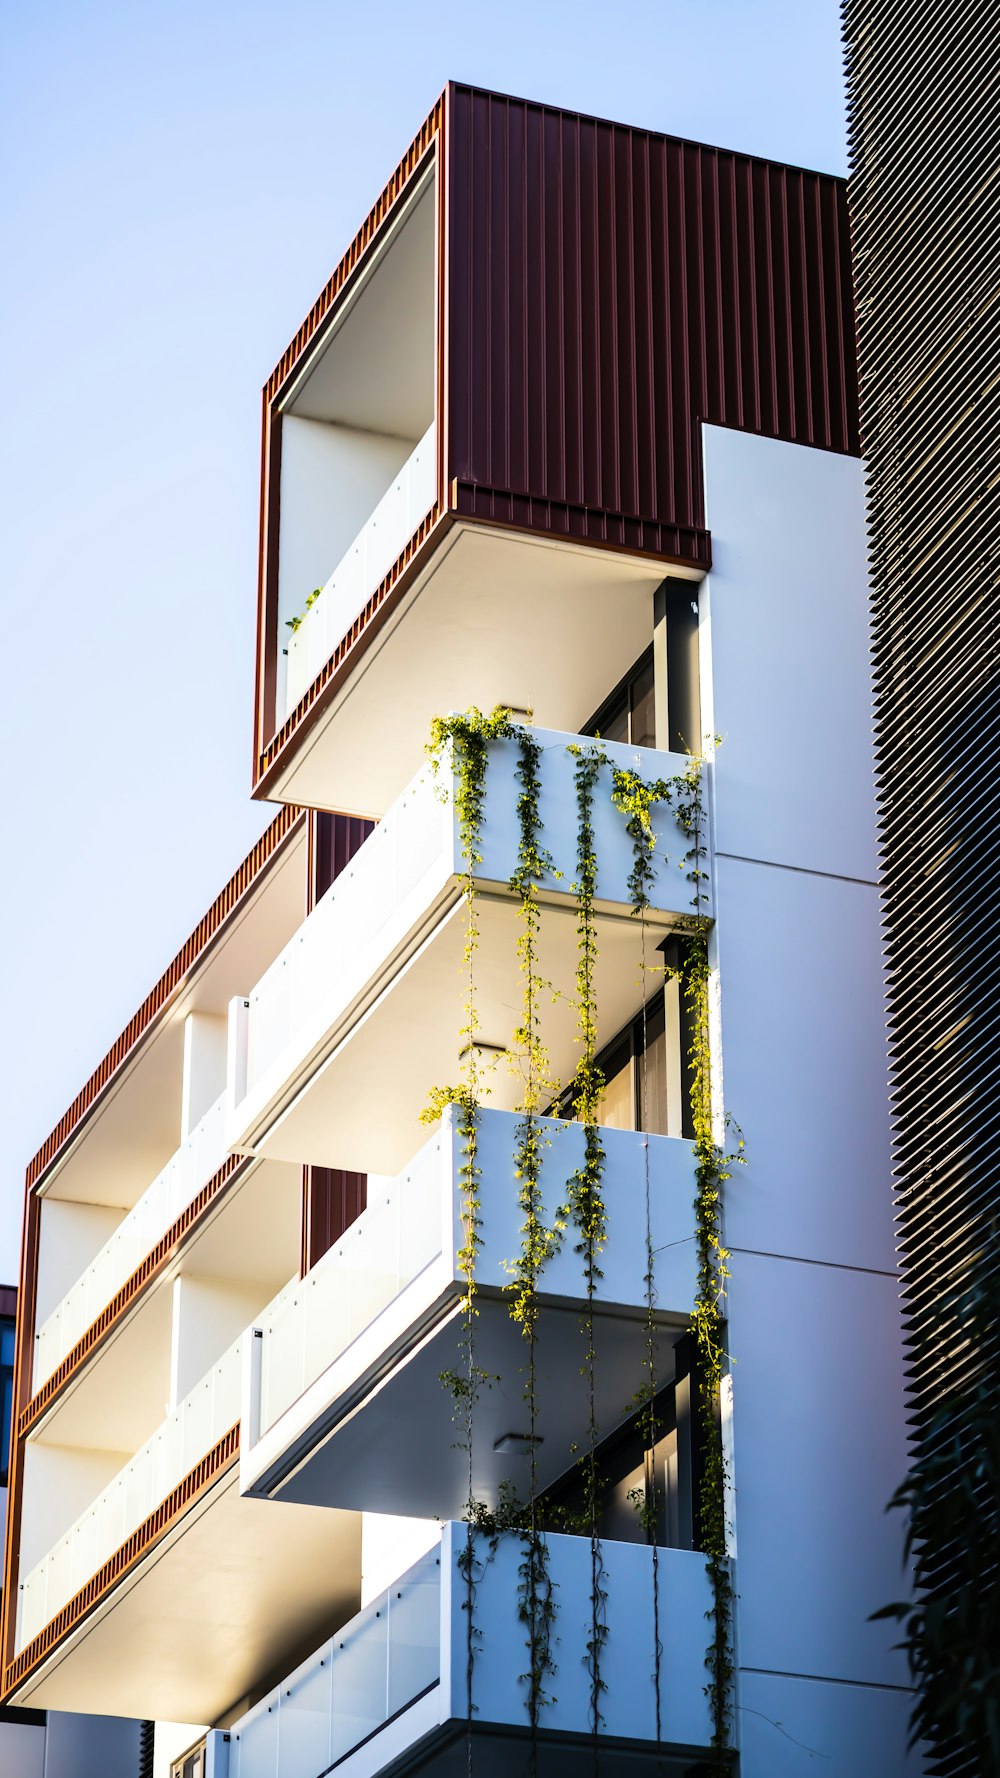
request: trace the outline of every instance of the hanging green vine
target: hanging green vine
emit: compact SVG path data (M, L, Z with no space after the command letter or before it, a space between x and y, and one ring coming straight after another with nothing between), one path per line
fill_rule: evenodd
M582 1372L586 1380L588 1413L586 1449L582 1460L583 1520L591 1544L591 1624L587 1652L590 1687L590 1718L596 1766L597 1738L603 1719L600 1700L606 1687L601 1671L601 1660L607 1637L607 1593L599 1526L602 1490L597 1454L599 1431L596 1403L596 1364L594 1299L601 1272L599 1260L607 1238L607 1213L602 1190L605 1155L600 1134L600 1103L606 1080L597 1062L598 1026L595 981L598 954L594 912L597 877L597 863L593 819L594 792L606 757L601 748L573 746L577 815L577 876L574 886L577 905L577 1038L582 1050L574 1085L573 1110L584 1131L584 1160L568 1181L569 1210L579 1237L576 1250L583 1258L586 1294L582 1323L585 1345Z
M421 1121L435 1123L449 1103L457 1108L462 1146L462 1214L463 1242L456 1259L464 1282L459 1340L460 1362L457 1368L442 1374L442 1381L451 1391L467 1471L466 1542L458 1563L465 1583L468 1752L470 1772L474 1673L478 1636L475 1620L476 1538L483 1512L474 1491L474 1452L475 1410L481 1391L492 1379L478 1362L476 1348L476 1268L481 1242L480 1170L477 1157L478 1109L481 1086L478 1045L479 1021L475 989L475 957L480 943L475 874L482 861L481 839L484 811L489 742L514 733L509 710L497 707L488 718L475 708L464 715L434 719L427 749L436 776L447 758L454 772L454 796L463 869L462 886L467 918L462 961L465 984L464 1021L459 1030L463 1070L460 1084L433 1089Z
M528 1711L532 1732L532 1768L536 1762L536 1733L542 1708L552 1700L546 1686L555 1669L552 1646L555 1605L537 1486L537 1422L536 1347L539 1273L560 1242L566 1211L557 1212L552 1228L545 1228L541 1213L540 1180L543 1142L539 1126L540 1111L553 1090L542 1033L541 1000L546 985L536 969L540 918L537 888L554 863L541 842L539 745L529 730L512 722L509 710L500 707L487 717L477 710L434 721L428 750L436 771L447 752L453 763L467 918L463 963L466 980L465 1022L461 1029L465 1070L460 1086L435 1089L424 1116L431 1123L448 1103L459 1107L464 1148L463 1247L458 1256L465 1284L462 1341L465 1359L460 1369L441 1378L452 1391L468 1461L467 1540L460 1564L466 1582L468 1711L471 1722L473 1670L478 1637L474 1621L477 1537L486 1537L492 1556L503 1533L518 1530L525 1543L519 1569L519 1616L526 1628ZM482 1387L491 1380L475 1359L475 1269L480 1243L479 1169L476 1160L476 1112L481 1084L477 1045L479 1023L473 966L479 938L475 876L482 862L481 841L489 744L499 739L517 740L518 848L516 868L508 884L519 900L518 955L523 984L522 1014L513 1034L513 1046L525 1080L514 1162L523 1221L520 1253L512 1264L511 1314L527 1342L525 1395L530 1417L529 1499L525 1507L506 1484L493 1511L474 1497L472 1452L474 1408Z
M649 815L656 802L673 800L671 788L661 781L647 786L634 774L615 769L611 799L626 817L626 826L633 843L633 866L628 879L633 914L640 919L640 977L642 993L642 1054L638 1126L643 1132L645 1269L644 1273L643 1378L633 1398L644 1449L653 1454L645 1484L633 1492L633 1499L652 1557L653 1673L656 1742L662 1741L662 1640L660 1630L659 1574L659 1493L655 1457L660 1428L657 1411L659 1388L656 1354L657 1304L646 1093L648 976L647 947L647 919L653 875L652 854L655 843Z
M711 1049L706 847L702 759L694 758L686 772L673 779L645 783L635 772L614 768L612 800L624 817L633 846L633 865L627 881L634 912L644 920L655 875L655 841L650 816L657 803L672 806L689 848L680 864L692 887L692 911L681 933L681 987L690 1021L689 1093L696 1162L695 1218L698 1273L692 1328L700 1358L701 1384L698 1394L703 1454L699 1507L700 1533L712 1590L712 1635L706 1655L713 1749L720 1754L731 1746L733 1721L732 1615L733 1595L726 1526L727 1468L721 1433L721 1385L727 1362L724 1308L730 1256L722 1241L722 1197L735 1161L742 1161L743 1140L738 1136L736 1155L727 1155L716 1139ZM655 1298L651 1236L647 1216L647 1372L641 1393L647 1403L646 1430L651 1448L655 1448L655 1356L652 1341ZM642 1510L655 1526L656 1503L655 1484L652 1500L643 1499ZM659 1716L659 1622L653 1625L657 1646L657 1710Z
M539 884L554 869L552 857L540 841L542 824L539 811L541 746L527 728L516 730L518 748L517 783L518 852L516 866L509 885L519 899L517 950L522 981L522 1012L512 1037L523 1073L522 1113L517 1132L514 1161L522 1220L520 1252L512 1265L512 1319L519 1326L527 1347L524 1396L529 1412L529 1491L519 1576L519 1614L526 1627L529 1662L526 1675L531 1743L531 1771L537 1768L537 1732L542 1708L553 1701L547 1686L556 1666L551 1649L556 1608L548 1561L548 1545L541 1526L538 1493L536 1356L539 1276L559 1244L565 1223L565 1212L557 1212L551 1228L542 1219L540 1179L544 1144L538 1116L554 1090L542 1033L541 1007L545 984L538 972L538 945L540 929Z
M587 1652L595 1760L603 1717L601 1660L607 1637L606 1590L601 1544L594 1304L607 1232L599 1106L606 1082L599 1066L595 979L598 953L594 912L597 870L593 811L596 787L608 757L600 746L572 745L577 806L577 1035L581 1053L571 1091L572 1111L583 1127L584 1158L567 1183L567 1200L546 1227L541 1196L542 1112L554 1090L541 1022L546 984L539 973L540 885L554 864L541 841L539 743L505 708L435 720L428 749L436 770L446 753L453 763L465 901L463 1075L459 1085L434 1091L424 1119L433 1122L447 1103L456 1106L463 1149L463 1245L458 1257L464 1285L460 1367L442 1378L452 1391L468 1467L466 1550L460 1564L467 1585L469 1754L477 1634L474 1618L478 1536L485 1536L492 1556L502 1535L516 1530L523 1537L518 1610L526 1631L528 1708L535 1765L535 1734L550 1693L555 1606L544 1527L547 1508L537 1488L537 1341L540 1275L572 1221L585 1274L583 1374L589 1400L586 1448L579 1462L584 1509L573 1526L590 1536L592 1617ZM489 743L499 739L517 740L518 854L509 886L518 899L522 1005L512 1044L525 1083L514 1160L522 1217L520 1252L511 1263L511 1314L526 1342L524 1397L529 1411L529 1499L523 1504L505 1482L493 1511L474 1498L472 1450L476 1402L490 1379L475 1358L476 1264L482 1238L476 1115L482 1089L474 963L480 939L476 901ZM656 874L653 808L671 806L688 844L681 865L692 887L692 910L681 931L680 984L690 1022L689 1086L696 1165L697 1290L691 1325L700 1358L703 1461L699 1502L700 1537L712 1586L712 1637L706 1656L714 1748L720 1757L732 1742L732 1586L726 1540L727 1472L720 1427L720 1393L727 1362L724 1311L729 1255L722 1242L722 1194L734 1160L717 1144L711 1061L706 852L700 759L681 775L645 782L636 772L611 766L611 802L623 817L634 852L627 886L633 912L642 922L643 1019L646 1005L646 919ZM636 1397L647 1448L657 1445L656 1300L647 1148L646 1209L646 1315L643 1377ZM655 1480L640 1504L653 1552L656 1727L660 1739L660 1643L656 1544L658 1504Z

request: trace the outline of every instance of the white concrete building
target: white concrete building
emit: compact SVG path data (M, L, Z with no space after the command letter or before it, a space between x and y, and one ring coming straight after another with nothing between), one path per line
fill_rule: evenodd
M158 1778L281 1778L528 1769L560 1775L595 1755L603 1772L791 1778L821 1759L828 1778L904 1778L909 1690L890 1632L868 1616L899 1590L897 1539L883 1509L905 1466L881 1007L862 506L844 190L838 180L449 86L265 388L254 793L285 805L28 1169L3 1658L5 1699L18 1706L156 1720ZM477 718L433 769L424 756L435 718L503 706L512 715L479 756ZM745 1132L746 1158L715 1203L729 1110ZM479 825L468 827L478 759L484 770Z

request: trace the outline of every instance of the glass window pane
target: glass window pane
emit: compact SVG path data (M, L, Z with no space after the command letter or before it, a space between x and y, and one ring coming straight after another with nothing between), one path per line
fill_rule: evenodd
M635 1129L634 1084L634 1067L630 1044L621 1049L617 1049L606 1064L607 1082L599 1103L598 1121L601 1125L618 1129Z
M648 661L633 678L630 685L631 723L630 741L633 745L643 747L654 747L656 743L654 674L652 661Z
M663 1001L661 997L647 1012L645 1023L646 1055L640 1057L641 1126L650 1133L668 1135L668 1093L666 1033Z
M601 738L613 742L627 742L629 738L629 702L627 693L622 693L621 697L605 710L598 725Z
M672 1430L657 1442L653 1456L659 1506L657 1536L657 1542L672 1547L680 1547L680 1484L678 1439L676 1430Z
M607 1485L600 1527L603 1535L617 1542L643 1542L647 1539L642 1515L645 1502L646 1467L641 1435L634 1431L615 1448L605 1471Z

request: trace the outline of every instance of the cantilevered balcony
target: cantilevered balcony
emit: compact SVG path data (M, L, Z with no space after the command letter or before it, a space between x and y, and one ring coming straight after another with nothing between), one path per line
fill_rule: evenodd
M230 1146L238 1151L381 1174L396 1174L419 1147L419 1118L432 1088L461 1078L466 1006L464 867L456 806L457 784L446 761L437 780L429 765L420 772L260 981L233 1009ZM658 944L691 911L692 889L684 864L688 844L672 813L662 804L653 810L654 855L649 910L644 924L633 913L628 881L635 857L623 815L611 805L612 764L637 770L644 779L675 777L689 762L678 756L606 742L592 808L597 862L595 995L602 1042L613 1036L663 980ZM518 861L517 741L490 743L480 863L476 867L479 930L474 969L483 1101L502 1109L516 1109L523 1093L522 1058L508 1051L521 1016L523 980L517 948L518 908L510 883ZM534 730L541 748L539 812L552 865L540 887L539 973L546 983L545 1038L553 1074L566 1083L579 1067L576 984L578 953L577 865L578 823L573 752L579 737ZM674 996L669 1133L681 1134L680 1069Z
M78 1594L218 1443L240 1421L241 1343L237 1340L59 1540L20 1581L18 1648L28 1644Z
M678 316L698 311L705 270L697 254L676 254L666 228L685 185L678 144L642 136L645 248L615 263L614 240L623 240L618 205L634 203L602 170L616 158L612 128L452 86L444 93L269 379L265 390L254 788L270 798L380 818L405 786L410 764L434 711L469 705L530 707L547 728L578 730L653 640L655 594L665 580L698 582L710 566L697 440L706 393L688 374L700 354L655 350L653 339L680 339ZM299 630L289 630L314 588L324 588ZM723 423L744 423L738 398ZM743 363L723 387L738 390Z
M362 610L372 590L377 587L434 503L437 483L436 426L432 423L393 477L387 489L319 589L309 595L309 602L285 624L291 631L286 660L286 708L293 711ZM353 451L360 451L357 439Z
M461 1511L469 1488L465 1453L456 1449L453 1400L440 1376L461 1369L461 1303L466 1286L457 1255L463 1245L464 1140L451 1108L442 1124L399 1178L384 1184L358 1220L307 1276L283 1291L256 1323L240 1482L245 1491L284 1500L443 1518ZM648 1205L657 1313L656 1366L662 1384L674 1378L674 1342L686 1326L694 1303L697 1265L693 1229L694 1157L689 1141L605 1128L602 1190L608 1211L608 1239L601 1255L593 1307L599 1323L595 1410L607 1429L624 1419L644 1363ZM494 1503L505 1478L523 1493L529 1420L522 1396L524 1337L510 1315L511 1266L522 1245L516 1155L520 1117L486 1109L479 1114L477 1133L482 1245L477 1260L477 1362L500 1384L483 1390L476 1414L474 1482L477 1495ZM537 1344L538 1471L544 1485L571 1468L573 1449L584 1437L589 1409L579 1319L587 1285L578 1232L571 1223L539 1279L540 1309ZM539 1119L541 1220L552 1227L585 1151L582 1125Z
M370 1778L403 1770L448 1778L465 1771L468 1709L466 1585L458 1564L467 1543L464 1524L447 1523L439 1547L391 1585L228 1731L228 1778L317 1778L335 1765L344 1778ZM647 1546L604 1541L601 1547L607 1635L601 1658L602 1769L655 1772L662 1778L683 1778L711 1736L704 1664L710 1591L702 1555L661 1548L656 1571ZM518 1617L521 1538L511 1533L491 1556L484 1545L475 1598L475 1624L481 1635L472 1684L475 1771L498 1778L518 1769L528 1728L524 1625ZM537 1766L544 1778L569 1778L590 1756L590 1682L586 1647L592 1638L590 1542L586 1539L556 1535L547 1538L554 1601L552 1702L541 1710ZM657 1676L654 1586L659 1610L659 1741L657 1737Z
M226 1161L224 1094L212 1105L159 1174L120 1223L81 1276L73 1284L36 1332L32 1391L37 1394L82 1337Z
M133 1454L116 1465L113 1452L27 1440L25 1492L33 1508L22 1553L13 1668L19 1703L131 1716L146 1710L166 1720L213 1721L245 1695L259 1674L300 1656L302 1647L356 1610L360 1597L360 1519L353 1515L300 1507L280 1510L241 1498L237 1484L242 1382L242 1338L232 1342ZM63 1515L72 1499L87 1502L68 1526ZM203 1301L194 1313L218 1316L219 1302Z

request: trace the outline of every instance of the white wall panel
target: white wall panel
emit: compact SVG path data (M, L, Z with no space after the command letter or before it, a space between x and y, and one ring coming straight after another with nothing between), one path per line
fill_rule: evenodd
M842 1685L771 1674L750 1674L743 1677L739 1726L742 1778L802 1778L822 1772L824 1778L918 1778L921 1768L918 1753L906 1753L910 1695L904 1691L873 1686Z
M735 1251L729 1300L738 1555L739 1659L748 1667L881 1684L905 1684L904 1658L890 1649L899 1634L894 1625L868 1623L869 1613L901 1595L900 1529L888 1523L884 1508L905 1470L902 1382L896 1282L880 1275L797 1261L766 1258Z
M45 1778L45 1753L46 1731L42 1724L27 1724L4 1720L0 1725L0 1778Z
M105 1716L91 1716L49 1711L46 1730L45 1778L132 1778L139 1769L139 1725L136 1721Z
M877 873L867 646L867 596L863 541L862 465L852 458L717 427L703 427L708 523L712 531L713 565L707 596L711 615L714 724L726 739L717 760L716 842L719 850L872 881Z
M750 1249L894 1272L884 1028L881 1009L878 913L875 889L853 882L719 857L717 864L723 1072L727 1108L745 1129L748 1161L735 1175L727 1194L726 1229L729 1243Z

